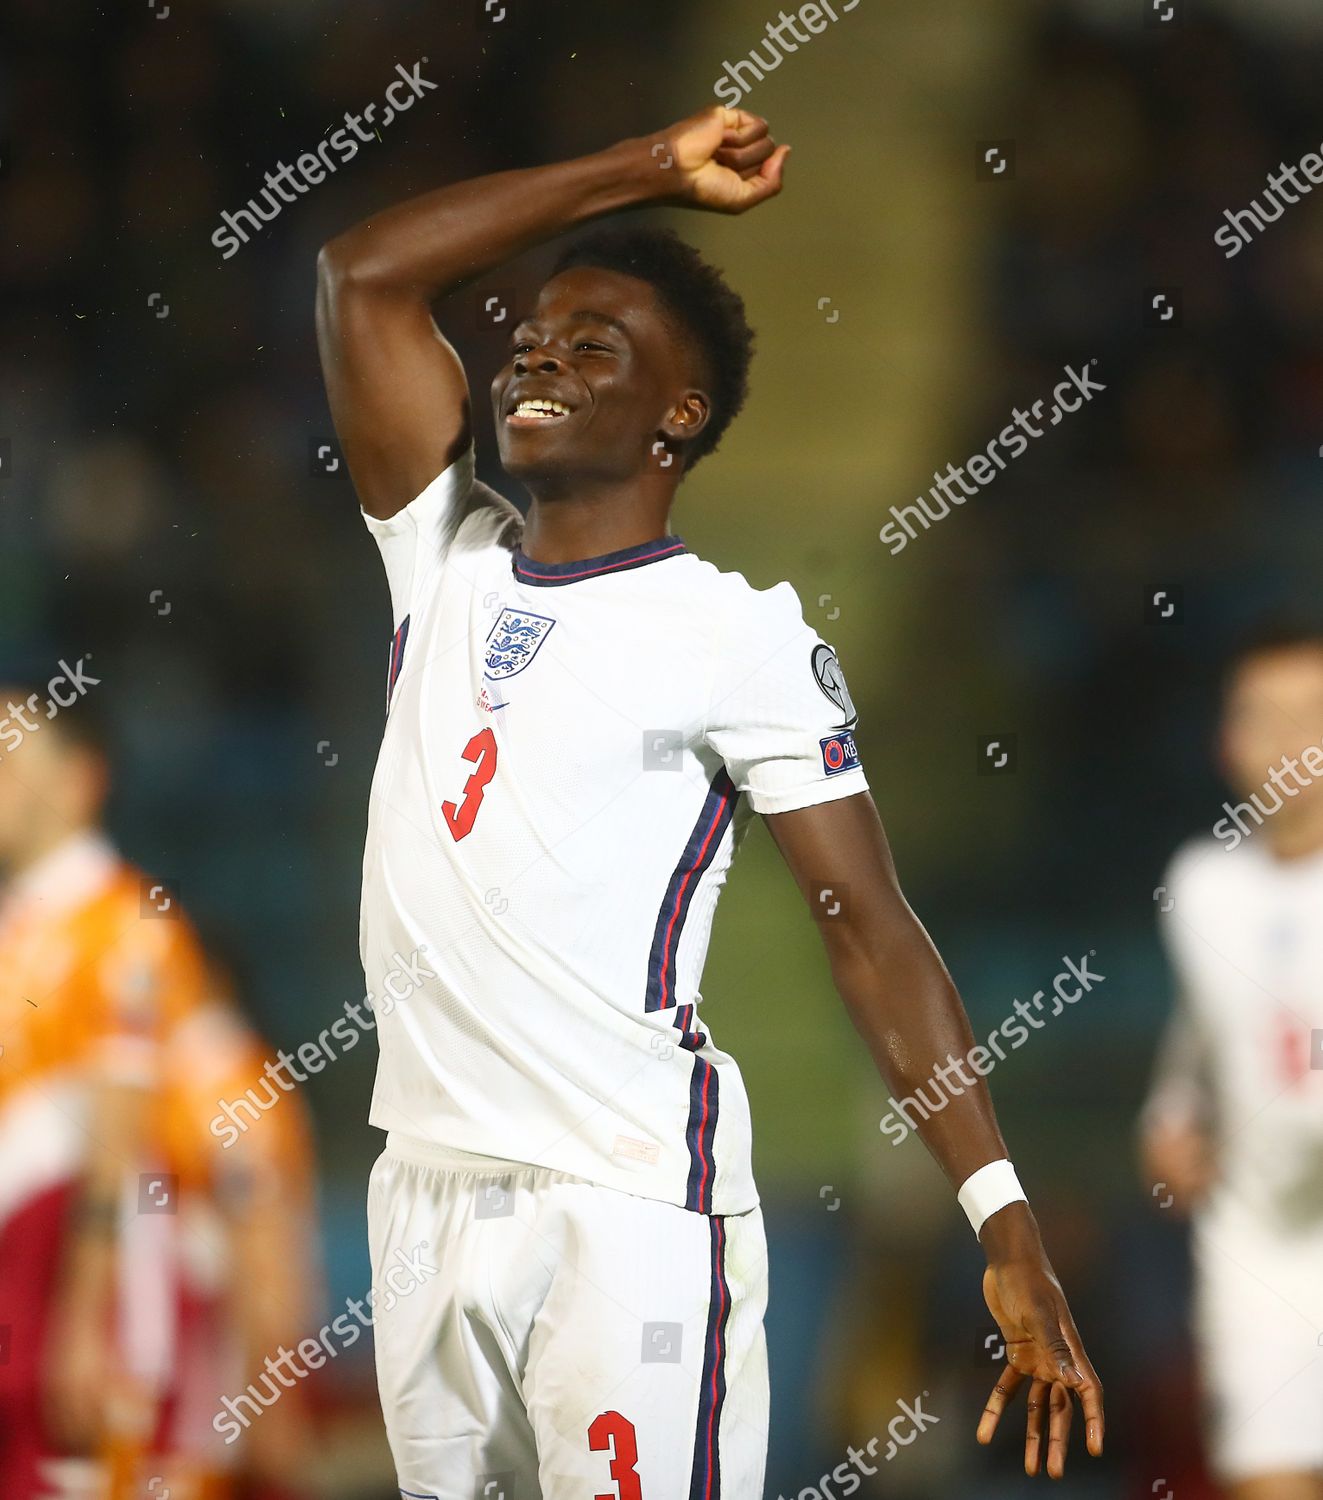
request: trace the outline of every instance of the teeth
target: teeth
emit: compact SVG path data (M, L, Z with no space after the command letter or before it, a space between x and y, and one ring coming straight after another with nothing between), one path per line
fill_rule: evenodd
M514 415L534 417L568 416L571 410L562 403L543 399L528 399L518 403L515 409Z

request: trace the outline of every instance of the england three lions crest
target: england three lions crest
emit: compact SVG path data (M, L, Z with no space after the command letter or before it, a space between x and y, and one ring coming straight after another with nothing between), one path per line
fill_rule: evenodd
M552 618L506 607L502 609L489 633L486 644L485 675L492 680L506 679L523 670L531 661L555 622Z

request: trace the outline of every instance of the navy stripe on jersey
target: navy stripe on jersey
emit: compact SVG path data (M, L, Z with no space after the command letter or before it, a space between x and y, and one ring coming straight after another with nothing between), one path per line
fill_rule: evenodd
M649 1012L668 1008L675 1004L675 964L685 916L702 876L712 864L733 814L738 794L726 769L722 767L711 782L702 810L667 887L658 916L649 957L645 995L645 1011Z
M706 1034L696 1026L696 1008L692 1003L676 1007L676 1012L673 1023L680 1032L679 1042L682 1047L695 1052L702 1048L707 1042Z
M710 1298L689 1500L720 1500L719 1434L721 1414L726 1391L725 1370L725 1341L731 1298L724 1271L725 1230L723 1218L711 1217L710 1224L712 1250Z
M696 1053L690 1083L690 1104L686 1135L686 1143L690 1158L685 1207L698 1213L711 1213L715 1174L714 1143L718 1114L719 1079L716 1068L706 1059Z
M410 626L410 616L406 616L394 636L391 648L388 681L387 706L389 707L394 688L401 672Z
M584 579L634 568L688 551L683 540L677 536L667 536L589 559L562 563L541 563L530 558L519 548L512 555L513 573L520 582L540 586L560 586Z

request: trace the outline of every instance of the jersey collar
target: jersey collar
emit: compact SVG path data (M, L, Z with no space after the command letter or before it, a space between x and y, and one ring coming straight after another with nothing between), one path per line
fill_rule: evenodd
M515 578L522 583L538 586L560 586L589 578L636 568L669 557L684 553L688 550L680 536L668 535L638 545L583 560L561 563L546 563L534 561L518 547L513 554L512 565Z

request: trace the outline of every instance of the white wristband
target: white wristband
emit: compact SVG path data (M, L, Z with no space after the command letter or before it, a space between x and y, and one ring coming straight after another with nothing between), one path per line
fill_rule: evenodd
M977 1238L987 1218L1010 1203L1027 1200L1011 1162L1005 1158L987 1164L969 1176L958 1191L958 1202L965 1212Z

